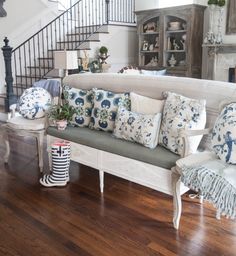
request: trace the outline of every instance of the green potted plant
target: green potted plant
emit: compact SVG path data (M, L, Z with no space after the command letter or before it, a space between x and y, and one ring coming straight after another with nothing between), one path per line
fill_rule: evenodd
M76 109L72 106L67 103L66 103L62 105L56 105L52 106L48 113L48 117L56 123L58 129L60 130L64 130L67 126L67 124L71 121L73 116L76 112Z
M101 46L99 49L99 57L101 60L101 64L106 64L106 59L109 57L108 52L108 48L105 46Z

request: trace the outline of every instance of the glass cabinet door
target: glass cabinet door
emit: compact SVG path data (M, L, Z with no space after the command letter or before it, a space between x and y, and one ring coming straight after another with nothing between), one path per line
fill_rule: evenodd
M187 43L186 44L187 36L187 22L184 20L178 17L172 16L165 16L164 41L164 54L163 58L164 66L167 67L186 67L187 61L187 51L186 47Z
M142 24L139 42L139 53L140 51L139 57L139 61L141 68L157 68L160 64L159 56L160 48L160 44L159 46L160 41L159 36L159 16L154 18L147 21Z

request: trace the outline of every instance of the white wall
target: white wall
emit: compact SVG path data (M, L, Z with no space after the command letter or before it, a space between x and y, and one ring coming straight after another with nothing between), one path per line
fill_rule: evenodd
M105 40L104 36L101 40L100 44L108 47L109 51L108 54L111 56L107 59L107 63L111 64L111 69L110 67L109 72L117 72L122 68L128 65L133 65L131 64L137 63L137 58L136 58L138 50L136 47L137 43L137 32L136 27L114 26L109 25L109 33Z
M190 4L198 4L207 5L207 0L180 0L176 1L170 0L145 0L147 1L141 0L136 0L136 11L152 9L159 8L163 8L167 7L183 5Z
M89 48L92 50L87 51L90 61L98 59L99 51L100 46L106 46L108 49L108 54L109 56L106 62L111 65L109 72L117 73L119 70L128 65L133 65L137 63L138 59L137 52L138 52L137 45L137 30L136 26L128 26L109 25L104 27L101 30L109 33L99 33L99 41L91 41L88 46L87 43L84 43L84 48ZM79 57L85 58L83 50L78 52Z
M4 2L4 7L7 12L7 17L0 17L0 47L4 46L3 40L6 35L10 41L9 46L16 47L36 32L51 20L58 15L57 5L46 0L8 0ZM2 51L0 51L0 93L6 92L4 87L5 83L5 70L3 58Z

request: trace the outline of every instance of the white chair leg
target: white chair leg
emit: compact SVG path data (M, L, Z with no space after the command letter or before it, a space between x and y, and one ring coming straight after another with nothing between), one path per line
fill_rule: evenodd
M4 130L3 133L3 139L5 143L6 147L6 151L4 157L4 162L7 163L8 163L10 152L9 135L8 137L7 131Z
M44 134L42 133L40 133L37 138L38 155L39 166L40 172L43 172L43 144Z
M52 160L51 151L51 147L52 141L51 141L49 136L47 136L47 150L48 156L49 166L49 170L52 171Z
M99 174L100 186L100 192L103 193L104 189L104 171L99 170Z
M217 210L216 215L216 219L220 220L221 218L220 210Z
M199 195L200 203L201 205L203 202L203 196Z
M174 206L173 222L174 228L177 229L179 228L180 216L181 218L182 205L180 191L180 185L181 183L180 176L178 173L172 172L172 180L173 198L173 208Z
M48 145L47 147L48 158L49 164L49 170L52 171L52 160L51 149Z

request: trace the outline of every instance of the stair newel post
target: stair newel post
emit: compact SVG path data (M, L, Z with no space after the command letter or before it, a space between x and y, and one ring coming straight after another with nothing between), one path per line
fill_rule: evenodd
M105 0L106 4L106 22L108 25L109 21L109 8L110 0Z
M12 50L13 48L8 45L9 41L6 36L4 40L3 40L5 44L2 48L4 58L5 66L5 72L6 90L5 107L5 111L8 112L9 112L9 108L12 104L16 103L17 99L13 92L13 83L12 68L11 64Z

